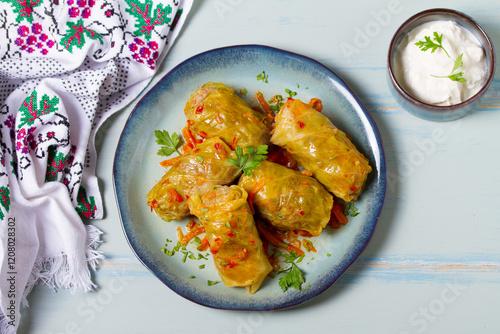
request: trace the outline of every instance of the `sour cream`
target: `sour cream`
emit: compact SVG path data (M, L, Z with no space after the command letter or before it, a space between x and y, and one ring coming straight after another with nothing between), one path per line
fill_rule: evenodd
M444 106L457 104L468 99L477 93L484 83L486 75L485 53L478 39L470 32L453 21L433 21L421 25L413 29L403 40L396 51L394 66L397 81L408 93L419 100L429 104ZM450 56L440 47L433 54L430 49L424 52L415 44L419 41L425 41L425 36L429 36L434 43L434 31L442 36L442 44ZM454 62L462 54L463 67L452 73L463 72L463 77L466 81L462 83L453 81L448 78L437 78L432 76L449 76L454 66Z

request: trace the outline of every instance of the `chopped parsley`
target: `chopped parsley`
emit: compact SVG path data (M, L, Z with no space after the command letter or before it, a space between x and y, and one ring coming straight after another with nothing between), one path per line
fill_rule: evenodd
M184 255L182 259L182 262L185 263L188 256L188 252L186 251L181 251Z
M257 80L260 81L258 80L265 82L263 83L268 83L268 75L265 74L265 71L261 71L263 72L257 75Z
M215 281L207 280L207 284L208 286L212 286L217 284L221 282L219 281Z
M288 89L285 89L285 92L288 94L289 98L292 98L297 95L297 92L292 91Z
M161 248L161 251L165 254L169 256L173 256L175 254L175 250L170 251L165 248Z
M355 203L349 202L345 204L344 210L344 214L346 217L349 216L354 217L358 215L359 214L357 206L356 208L354 204Z
M269 105L269 106L274 113L276 114L281 108L284 104L282 95L275 95L268 101Z

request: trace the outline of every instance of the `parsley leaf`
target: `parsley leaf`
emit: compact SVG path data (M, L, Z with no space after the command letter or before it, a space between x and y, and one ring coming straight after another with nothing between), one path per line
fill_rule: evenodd
M458 69L462 67L463 67L463 60L462 62L463 53L458 57L457 58L454 62L454 66L451 72L452 73L456 71Z
M289 268L285 270L286 274L279 278L279 284L283 292L286 292L290 287L294 288L298 290L301 290L301 286L304 282L305 284L304 278L302 273L295 264L296 263L292 263L292 264Z
M177 152L180 156L181 154L177 149L180 143L180 140L177 133L173 133L171 137L169 132L165 130L161 131L159 130L155 130L156 143L162 146L157 153L158 155L162 156L166 156L170 155L174 152Z
M460 83L466 82L466 79L462 77L464 73L462 71L457 73L453 73L457 70L463 67L463 60L462 62L463 52L454 62L454 66L452 71L451 71L449 75L445 76L442 76L430 75L437 78L448 78L453 81L456 81Z
M262 71L262 73L257 75L257 80L261 80L265 83L268 83L268 75L265 74L265 71Z
M239 167L238 171L235 173L235 177L242 171L247 176L252 176L252 170L261 165L261 162L267 159L266 155L268 146L266 145L259 145L256 151L255 148L251 146L246 147L246 152L244 153L242 148L236 145L235 152L237 159L227 159L229 165Z
M466 82L466 79L462 77L464 73L462 72L457 73L452 75L449 75L448 78L453 81L458 81L456 82L462 83Z
M430 49L433 54L439 47L443 50L449 58L451 58L446 49L442 46L442 42L443 34L439 35L437 32L433 32L435 43L431 40L430 36L424 36L425 41L418 41L414 44L418 47L424 52ZM447 78L453 81L461 83L467 82L465 78L463 78L463 72L455 73L454 72L459 69L463 67L463 60L462 62L463 52L454 62L453 68L449 75L445 76L441 76L431 75L432 77L441 78Z
M437 32L433 32L434 38L433 38L437 43L437 44L432 41L430 37L431 36L424 36L425 41L418 41L414 44L418 47L424 52L430 49L431 49L431 53L433 53L439 48L441 48L447 55L450 58L449 54L446 50L442 45L442 38L443 34L439 35Z

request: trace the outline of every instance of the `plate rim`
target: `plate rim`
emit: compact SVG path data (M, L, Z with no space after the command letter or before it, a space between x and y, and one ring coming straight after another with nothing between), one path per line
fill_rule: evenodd
M225 310L246 311L267 311L285 309L300 305L313 300L331 287L359 257L365 250L372 238L385 203L387 188L387 178L386 161L384 149L380 132L373 118L359 98L342 78L330 68L318 61L310 57L290 51L279 48L258 44L240 44L215 48L198 53L182 61L171 69L150 88L148 89L137 103L127 118L119 137L118 143L116 147L113 161L112 178L113 188L115 196L115 200L119 215L122 230L126 240L130 248L140 263L173 292L186 299L199 305L215 309ZM317 289L313 295L306 299L302 298L298 298L282 305L266 307L228 307L213 305L209 305L183 294L175 289L158 274L154 270L141 256L136 247L131 241L126 229L118 192L117 175L117 163L120 154L122 142L128 126L142 102L165 80L171 75L187 64L195 60L208 54L223 52L224 51L242 49L266 50L266 52L275 52L291 56L299 59L303 59L314 64L335 78L346 90L369 122L370 127L374 134L379 154L376 158L380 160L376 170L377 172L375 179L379 185L377 195L380 199L374 221L369 224L369 235L360 247L355 249L360 251L348 259L347 264L329 283L324 285L321 289Z

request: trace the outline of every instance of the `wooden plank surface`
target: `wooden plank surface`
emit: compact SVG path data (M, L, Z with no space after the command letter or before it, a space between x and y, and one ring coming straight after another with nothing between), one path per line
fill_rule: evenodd
M367 107L377 124L384 144L389 178L385 205L373 238L361 256L333 286L315 300L288 310L272 312L243 312L214 310L197 305L179 296L167 288L141 265L128 246L121 228L112 185L112 164L120 133L134 104L108 120L100 131L99 156L97 174L100 179L106 207L106 218L92 222L104 232L104 243L100 249L106 257L94 275L100 290L88 294L49 290L38 286L29 297L30 307L22 311L20 333L386 333L500 333L500 185L500 80L498 75L475 113L455 122L433 123L415 118L400 108L389 92L386 80L386 61L388 44L397 27L414 13L428 8L445 7L462 11L477 19L500 49L500 4L497 0L397 1L297 1L248 1L212 0L196 1L187 23L152 84L180 62L200 52L219 47L241 44L263 44L302 54L323 63L344 79ZM371 36L362 43L359 31L370 31Z

